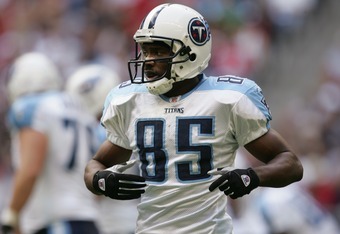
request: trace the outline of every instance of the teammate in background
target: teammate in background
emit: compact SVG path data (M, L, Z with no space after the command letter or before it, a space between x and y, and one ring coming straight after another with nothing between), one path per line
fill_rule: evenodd
M114 71L106 66L98 64L88 64L90 65L85 65L76 70L75 73L70 76L66 83L66 91L77 97L86 107L90 113L97 118L98 122L96 134L98 141L98 147L106 140L106 133L104 128L99 121L102 115L105 99L110 90L120 83L119 77ZM100 219L98 221L98 225L102 234L133 234L137 217L137 200L121 201L116 201L106 197L98 197L99 207L99 213L102 214ZM130 168L124 173L136 173L137 169L135 168Z
M322 233L335 234L340 233L340 228L335 217L330 214L327 210L323 209L319 203L302 187L296 184L282 188L275 189L271 188L261 188L257 198L259 207L258 208L267 224L271 234L317 234Z
M55 65L45 56L39 53L31 52L22 55L15 60L9 77L8 92L11 103L9 114L9 124L12 136L12 154L15 171L11 196L8 206L1 214L2 233L7 234L14 230L24 234L64 233L75 234L95 234L99 232L96 226L97 211L95 197L87 191L83 181L83 175L86 162L91 158L94 151L92 147L95 142L92 135L97 125L96 119L91 115L87 114L82 105L69 95L61 91L62 85L62 80Z
M96 194L103 194L114 199L130 199L141 198L138 208L137 233L232 233L232 222L230 217L225 211L228 195L233 200L247 194L259 186L270 187L283 187L302 179L303 169L299 160L279 134L270 127L271 115L260 88L252 81L244 78L232 76L207 76L202 73L207 66L211 56L211 45L212 39L208 24L200 14L191 8L178 4L163 4L150 11L133 37L136 43L136 58L128 62L131 82L122 83L110 92L106 100L101 123L106 128L107 138L95 155L88 163L85 172L85 181L89 190ZM240 146L244 146L250 153L265 164L258 167L243 169L233 169L236 151ZM140 175L124 174L106 168L129 161L131 153L140 165Z

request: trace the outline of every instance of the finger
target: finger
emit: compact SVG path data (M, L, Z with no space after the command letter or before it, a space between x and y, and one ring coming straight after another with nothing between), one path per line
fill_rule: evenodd
M232 167L226 167L222 168L216 168L207 172L207 174L212 175L223 175L230 171L234 170L236 168Z
M112 198L122 200L128 200L137 199L141 197L141 194L131 194L133 195L129 194L130 195L124 194L120 194L118 195L113 196L115 197L110 197Z
M120 195L139 195L139 196L144 193L145 193L145 190L140 190L142 189L137 190L121 189L119 189L117 194Z
M115 178L119 180L129 181L136 182L145 182L145 178L142 177L138 175L128 174L115 174Z
M225 180L222 175L221 177L214 181L209 187L210 192L213 191L218 187L225 182Z
M209 190L212 191L224 183L228 181L229 175L225 174L227 175L224 175L215 180L211 185L210 184Z
M228 189L224 191L224 194L228 196L232 195L235 193L229 189Z
M207 174L212 175L221 175L221 173L219 172L222 172L217 169L213 169L213 170L208 171Z
M237 193L232 193L231 195L230 193L230 198L235 199L240 198L238 197L242 197L236 194Z
M125 183L121 181L120 181L118 185L120 188L142 188L146 186L146 184L144 183Z
M220 186L220 184L224 181L221 180L221 176L220 178L216 180L209 186L209 190L212 191L216 189L216 188Z
M219 190L222 191L224 191L230 189L230 184L227 180L226 182L219 186Z

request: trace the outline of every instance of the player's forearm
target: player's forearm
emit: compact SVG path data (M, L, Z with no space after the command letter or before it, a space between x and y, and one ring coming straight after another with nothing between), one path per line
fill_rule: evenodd
M267 164L262 166L256 167L254 169L260 180L260 186L271 187L283 187L298 181L302 179L303 173L303 168L300 162L296 156L291 152L287 151L280 154Z
M9 207L12 210L18 213L22 210L30 196L34 187L35 181L36 183L37 177L35 176L30 176L21 171L17 171L14 178L13 191L12 199L10 200Z

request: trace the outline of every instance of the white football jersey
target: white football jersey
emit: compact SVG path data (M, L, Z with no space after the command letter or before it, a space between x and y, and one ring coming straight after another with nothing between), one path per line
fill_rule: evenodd
M28 127L47 135L48 137L48 154L46 158L44 169L36 184L29 200L25 206L21 218L21 226L23 233L32 233L32 231L59 220L94 220L97 216L96 204L93 194L89 193L84 183L83 177L86 164L94 154L95 147L94 132L97 122L91 115L86 114L86 111L76 102L67 95L59 92L50 92L46 93L38 94L23 97L14 102L9 113L9 121L12 137L12 150L14 163L15 167L20 165L20 156L18 153L18 131L23 128Z
M169 98L150 94L144 85L138 85L125 82L111 91L106 100L103 115L101 120L107 131L107 138L116 145L132 150L135 157L139 160L140 172L145 179L148 185L138 207L139 213L137 224L136 233L205 233L232 233L231 217L225 213L227 197L217 189L211 193L208 188L217 177L206 173L215 168L233 166L237 148L244 145L265 134L269 128L270 113L263 96L260 88L251 80L233 76L207 77L202 75L199 85L191 91L181 96Z

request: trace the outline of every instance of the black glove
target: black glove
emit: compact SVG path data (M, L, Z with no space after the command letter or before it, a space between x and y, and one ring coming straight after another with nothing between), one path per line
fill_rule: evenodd
M93 186L96 191L109 197L113 199L124 200L136 199L140 197L146 191L142 188L146 186L145 181L143 177L137 175L117 173L111 171L106 170L102 171L97 171L93 178Z
M258 187L260 182L258 177L254 170L251 168L247 168L249 169L237 169L230 171L229 171L224 174L210 185L209 190L212 191L219 187L220 191L224 191L225 195L230 196L230 198L235 199L241 197L246 194L248 194L254 189Z
M12 226L6 225L1 225L1 230L2 232L0 233L5 234L14 234L14 228Z

